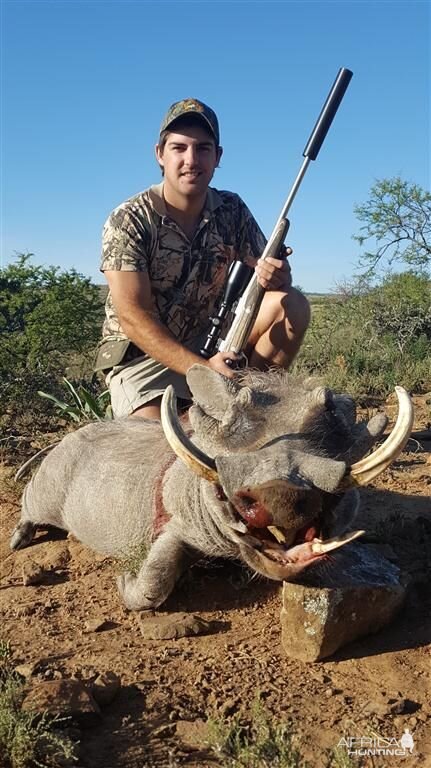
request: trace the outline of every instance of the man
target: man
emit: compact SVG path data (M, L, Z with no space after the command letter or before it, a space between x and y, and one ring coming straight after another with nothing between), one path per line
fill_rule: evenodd
M258 260L267 242L250 212L238 195L210 188L209 184L222 155L217 116L207 105L195 99L186 99L172 105L163 121L155 151L164 181L126 201L112 212L104 227L101 270L106 276L109 286L104 327L96 368L106 372L115 417L130 415L159 419L162 392L172 382L178 397L186 401L191 398L184 375L195 362L206 365L228 377L234 376L228 361L237 357L231 352L217 352L208 361L198 355L210 326L209 319L222 295L230 265L238 258L255 268L261 285L267 289L246 350L250 366L264 369L272 365L288 367L298 350L309 322L309 306L305 297L291 286L290 267L285 259Z

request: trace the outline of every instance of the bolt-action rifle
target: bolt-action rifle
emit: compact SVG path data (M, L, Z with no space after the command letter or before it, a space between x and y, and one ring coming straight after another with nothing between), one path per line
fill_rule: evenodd
M232 351L238 354L244 354L244 350L259 310L265 291L263 287L259 285L256 272L240 261L235 261L230 270L225 291L216 316L210 319L212 324L205 343L199 353L207 360L218 351ZM288 212L311 160L316 159L328 131L353 74L349 69L340 68L336 78L303 152L304 161L295 180L273 231L262 254L262 260L270 257L279 258L279 254L289 228ZM220 342L219 337L224 320L232 309L237 301L234 319L225 339Z

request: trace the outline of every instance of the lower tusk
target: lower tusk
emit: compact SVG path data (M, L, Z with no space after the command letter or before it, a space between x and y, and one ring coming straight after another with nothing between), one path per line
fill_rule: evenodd
M358 531L349 532L342 536L329 539L323 541L315 538L311 546L312 551L317 554L323 554L336 549L364 535L365 531L363 530L356 530Z
M399 455L403 449L410 435L413 426L414 412L411 398L404 388L396 385L395 390L398 398L399 410L396 422L389 436L378 449L368 456L352 465L345 480L346 484L361 485L366 485L385 470Z

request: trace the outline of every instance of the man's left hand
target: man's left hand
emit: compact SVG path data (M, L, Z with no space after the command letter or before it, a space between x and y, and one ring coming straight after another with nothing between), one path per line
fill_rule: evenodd
M262 258L258 260L255 269L258 279L258 283L267 290L273 290L286 291L292 286L292 279L290 266L288 261L284 259L278 259L269 257L264 260ZM286 246L286 255L290 256L292 253L292 249Z

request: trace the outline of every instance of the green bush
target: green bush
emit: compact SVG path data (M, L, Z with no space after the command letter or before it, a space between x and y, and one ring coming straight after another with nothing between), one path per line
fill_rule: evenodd
M4 424L14 423L21 414L31 411L39 414L51 409L37 395L38 390L46 390L56 396L61 394L61 377L69 366L80 367L84 373L90 370L93 351L100 336L102 311L99 288L74 270L62 271L57 267L44 267L31 264L31 254L19 254L15 262L0 270L0 416Z
M360 399L376 396L386 396L397 383L417 392L426 391L431 388L431 284L426 276L410 272L387 276L378 287L353 286L349 293L333 297L313 308L313 316L311 325L295 365L297 371L304 371L323 377L327 383L337 389L347 390Z

